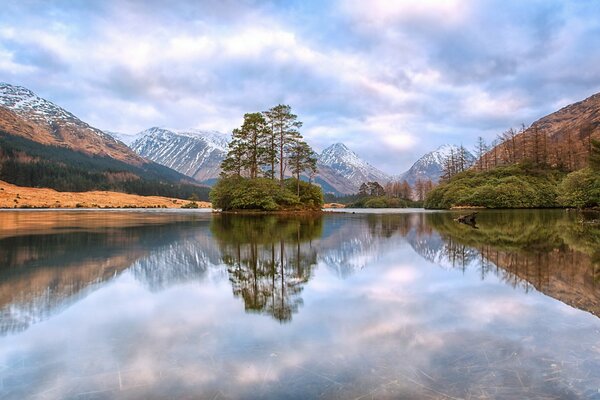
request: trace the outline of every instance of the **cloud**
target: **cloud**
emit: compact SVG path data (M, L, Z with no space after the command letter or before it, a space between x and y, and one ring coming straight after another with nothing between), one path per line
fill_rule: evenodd
M510 126L529 123L566 103L581 100L599 89L600 12L592 0L570 3L556 1L508 2L497 0L477 1L343 1L331 3L312 2L202 1L125 1L52 3L37 1L8 3L0 16L0 78L13 83L23 85L66 108L84 120L103 129L134 132L156 125L230 130L238 125L244 112L263 110L278 103L289 103L304 122L304 134L319 150L334 142L343 141L374 165L396 174L408 168L420 155L444 143L473 143L480 134L489 139Z

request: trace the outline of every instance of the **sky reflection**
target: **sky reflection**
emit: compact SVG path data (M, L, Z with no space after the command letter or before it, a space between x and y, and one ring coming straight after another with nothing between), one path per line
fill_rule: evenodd
M600 382L600 322L593 314L576 309L535 290L507 284L502 275L488 273L484 279L475 261L463 269L447 261L440 269L441 255L430 260L420 254L450 254L448 233L438 222L419 215L391 216L334 216L327 216L317 223L297 220L247 221L246 228L260 227L265 236L226 238L220 220L166 221L150 230L165 233L160 244L147 241L134 261L125 258L121 272L88 285L84 296L74 289L72 300L19 331L6 331L0 339L0 397L9 398L184 398L197 396L209 398L362 398L437 398L479 396L498 398L568 398L593 397ZM311 258L310 273L293 298L302 302L285 321L269 311L250 312L243 296L236 295L232 264L223 260L232 248L257 249L256 258L245 258L263 267L273 254L269 252L273 239L279 247L283 239L284 258L284 274L265 272L262 283L273 277L286 280L298 272L295 256ZM2 317L29 300L15 294L9 302L2 304ZM316 226L313 236L307 233L295 242L294 228ZM16 263L12 274L2 273L2 284L20 279ZM47 285L47 299L66 294ZM131 236L144 243L144 228L136 228ZM43 243L31 238L30 252ZM69 253L69 242L64 242L63 254ZM45 304L43 295L32 304ZM35 266L26 277L35 277ZM252 288L253 278L244 287Z

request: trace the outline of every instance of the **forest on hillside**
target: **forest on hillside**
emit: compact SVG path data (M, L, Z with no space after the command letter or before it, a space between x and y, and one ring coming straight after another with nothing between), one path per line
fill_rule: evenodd
M165 167L152 163L143 168L135 166L107 157L92 156L63 147L43 145L25 138L11 135L0 130L0 180L20 186L50 188L60 191L80 192L94 190L105 190L144 195L154 195L187 199L192 197L201 200L208 200L208 188L188 183L189 179Z
M449 208L457 206L469 206L493 208L539 208L568 207L587 208L600 206L600 141L594 138L598 136L598 126L591 123L585 123L576 130L576 135L571 128L551 135L536 124L526 130L523 126L520 132L514 129L509 129L499 136L490 150L481 137L478 141L478 159L472 167L464 168L459 154L452 154L445 160L443 177L438 187L430 192L424 204L426 208Z

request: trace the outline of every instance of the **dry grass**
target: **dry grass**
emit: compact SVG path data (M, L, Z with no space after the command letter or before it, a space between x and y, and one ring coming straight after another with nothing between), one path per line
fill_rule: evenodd
M23 187L17 186L0 181L0 208L129 208L180 208L190 202L189 200L155 196L142 196L117 192L101 191L79 192L59 192L52 189ZM203 208L210 208L212 203L197 201L198 207Z

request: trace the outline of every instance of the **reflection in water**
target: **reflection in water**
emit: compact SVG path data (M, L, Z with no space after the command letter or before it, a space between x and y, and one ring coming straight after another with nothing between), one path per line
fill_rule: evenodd
M227 267L234 295L243 298L246 310L252 312L266 313L283 322L291 320L292 315L302 303L301 291L310 278L312 269L317 259L316 249L312 245L311 240L321 235L321 217L309 216L289 218L272 216L239 216L223 215L213 219L212 231L220 245L223 260Z
M0 231L0 398L9 398L341 398L595 398L600 382L600 318L598 282L600 270L600 227L579 214L560 211L480 212L477 230L455 222L453 213L357 214L294 217L278 216L199 215L194 213L3 213Z
M513 287L521 287L527 290L535 289L572 306L600 316L600 225L587 223L580 220L581 215L559 211L531 211L523 212L515 211L510 214L498 212L482 213L478 220L480 229L476 231L466 226L455 223L448 214L428 214L428 222L441 236L443 244L432 258L432 253L426 254L428 259L449 264L456 268L464 268L469 265L473 265L480 270L482 280L491 273Z
M0 235L0 334L26 329L30 324L38 322L81 299L104 283L115 278L135 262L149 253L150 249L180 240L194 225L195 218L181 222L181 216L157 215L143 216L125 213L110 213L111 218L99 218L98 213L40 213L44 223L34 226L31 213L10 213L7 218L3 217ZM17 229L19 221L32 229Z

